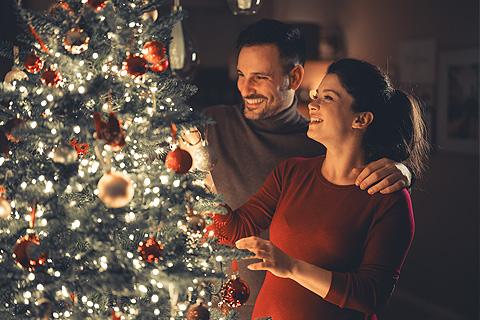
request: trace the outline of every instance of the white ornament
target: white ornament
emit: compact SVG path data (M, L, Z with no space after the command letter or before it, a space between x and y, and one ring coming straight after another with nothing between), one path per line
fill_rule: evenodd
M114 208L120 208L126 206L132 199L134 195L134 188L132 180L126 175L122 173L118 172L108 172L110 173L105 173L99 181L97 187L99 191L98 196L107 207Z

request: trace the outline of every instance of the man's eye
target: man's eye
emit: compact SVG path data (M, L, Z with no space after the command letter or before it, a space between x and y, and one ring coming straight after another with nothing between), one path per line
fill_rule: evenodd
M330 101L334 100L333 99L331 96L327 95L325 95L324 97L323 95L323 100Z
M239 73L237 73L238 78L239 77L243 77L243 74Z
M259 75L258 76L257 74L256 79L260 80L264 80L268 79L268 77Z

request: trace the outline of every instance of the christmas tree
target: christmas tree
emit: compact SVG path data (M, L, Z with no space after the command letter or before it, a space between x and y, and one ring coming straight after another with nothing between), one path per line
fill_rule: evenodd
M192 127L203 128L209 121L189 107L187 100L196 91L195 87L181 80L170 71L167 50L174 27L185 15L181 10L156 10L169 2L137 0L64 0L53 5L48 12L29 12L17 4L18 22L23 31L15 43L2 43L1 53L16 62L1 86L0 136L0 319L226 319L235 317L235 307L243 303L249 292L242 281L226 281L225 267L230 259L245 255L218 245L204 234L210 218L201 212L219 210L217 197L205 189L203 183L206 154L191 154L178 146L182 131Z

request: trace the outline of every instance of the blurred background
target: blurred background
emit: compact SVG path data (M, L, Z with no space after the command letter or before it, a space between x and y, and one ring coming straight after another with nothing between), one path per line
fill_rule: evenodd
M416 221L416 235L393 298L380 319L390 320L409 319L456 320L479 319L479 159L478 155L479 87L478 54L479 34L479 0L473 0L294 0L253 0L250 15L233 14L232 8L241 6L250 0L182 0L180 3L189 14L183 23L183 35L189 44L186 48L187 56L194 57L184 75L199 87L199 91L190 102L198 110L210 105L234 103L240 101L235 84L236 64L234 47L236 36L245 26L261 18L272 18L298 25L306 36L308 45L308 57L304 84L299 92L300 110L304 111L309 91L317 86L329 61L348 56L363 59L380 66L390 74L396 84L416 94L423 102L434 148L425 175L416 181L412 195ZM2 1L0 39L13 39L16 32L8 6ZM48 0L29 0L24 5L41 10L48 6ZM10 70L11 61L0 58L0 72L2 77ZM171 10L166 6L159 10Z

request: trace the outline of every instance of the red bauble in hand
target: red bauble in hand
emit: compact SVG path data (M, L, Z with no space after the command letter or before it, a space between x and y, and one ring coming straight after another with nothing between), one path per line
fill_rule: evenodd
M144 242L140 242L137 250L140 254L141 258L145 261L149 263L158 263L158 262L162 257L164 245L155 239L155 237L151 237Z
M53 87L58 87L62 79L60 73L56 70L51 67L42 73L41 79L42 83L43 83L48 86Z
M187 312L187 320L209 320L210 318L210 313L208 309L201 303L198 304L190 306Z
M125 138L126 134L121 125L120 121L116 118L115 113L112 112L110 113L107 121L103 120L99 112L94 112L94 119L96 131L96 138L98 139L105 140L107 144L114 148L115 152L119 150L125 145Z
M245 282L238 277L234 276L226 282L222 288L222 300L228 307L235 308L241 306L246 303L248 299L250 294L250 290L246 282Z
M165 162L166 166L177 173L182 174L188 172L192 165L193 161L192 157L187 151L177 147L174 151L170 151L167 155Z
M47 257L46 254L38 251L40 245L40 241L39 237L35 234L28 234L18 239L13 249L13 257L16 263L21 267L29 271L33 272L37 267L45 265Z
M106 5L107 4L107 0L88 0L87 3L91 8L98 12L102 10Z
M24 66L29 73L35 74L39 72L43 67L43 61L33 52L32 52L28 54L27 55L24 62Z
M166 49L164 45L164 44L159 41L149 41L145 43L142 52L143 53L145 60L154 65L162 63L166 58Z
M133 77L136 77L141 76L146 73L147 69L147 61L142 55L138 54L130 54L123 63L123 66L127 73Z

